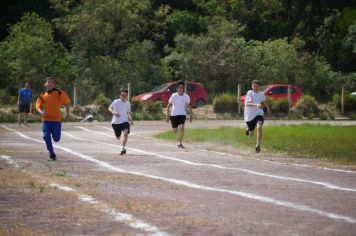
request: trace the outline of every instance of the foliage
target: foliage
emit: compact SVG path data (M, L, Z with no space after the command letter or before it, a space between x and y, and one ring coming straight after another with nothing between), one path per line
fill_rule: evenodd
M344 111L348 113L356 112L356 96L346 95L345 94L344 101ZM339 95L335 95L333 98L333 102L340 110L341 108L341 96Z
M272 113L283 113L287 114L289 111L289 104L288 99L280 99L276 100L273 100L271 101L272 105L270 107L272 111Z
M319 109L318 104L315 99L315 98L309 95L305 95L299 100L297 102L293 108L292 107L292 112L294 112L302 116L310 118L313 118L319 115Z
M237 112L237 101L236 96L227 93L223 93L225 94L217 95L213 100L213 108L214 112L219 113L233 113Z

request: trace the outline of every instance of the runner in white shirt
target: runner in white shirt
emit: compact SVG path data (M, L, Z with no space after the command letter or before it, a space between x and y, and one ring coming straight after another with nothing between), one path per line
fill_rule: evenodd
M245 100L244 119L247 125L246 134L252 137L254 134L254 130L257 125L257 141L255 149L255 152L258 153L260 152L260 146L262 134L262 128L264 121L263 115L264 115L263 107L266 107L269 114L271 114L270 108L265 102L265 96L263 92L258 92L261 84L257 79L252 82L252 90L248 90Z
M182 144L183 139L184 135L184 126L187 114L186 111L187 107L189 110L189 114L190 122L192 122L193 117L191 104L190 103L190 97L185 93L184 92L185 84L182 80L177 83L177 92L171 95L167 108L166 120L167 122L171 121L172 128L174 133L178 131L178 142L179 140L178 148L185 148ZM172 111L170 112L171 107L172 107Z
M130 132L130 124L133 125L133 122L131 118L131 107L130 102L126 99L128 99L128 90L120 90L120 99L117 99L112 102L108 109L113 115L111 123L116 136L117 140L120 140L121 134L123 131L124 137L122 143L122 149L120 153L120 155L122 155L126 154L125 144L127 143L128 135Z

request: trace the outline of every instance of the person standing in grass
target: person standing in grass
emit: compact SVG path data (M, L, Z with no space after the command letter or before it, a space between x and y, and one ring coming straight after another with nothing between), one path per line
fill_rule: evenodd
M257 141L255 149L255 152L258 153L260 152L261 148L260 149L262 134L262 128L264 121L264 112L263 108L266 108L269 115L272 113L269 107L265 102L265 97L264 93L259 91L261 84L259 80L252 80L252 90L248 90L245 100L244 119L247 125L246 135L253 137L255 128L257 127Z
M109 105L108 111L112 113L112 119L111 123L117 140L120 140L122 132L123 133L122 148L120 155L122 155L126 154L126 150L125 147L128 139L128 135L130 132L130 125L134 125L131 116L131 106L129 101L128 100L128 90L122 89L121 89L119 93L119 99L114 100L110 106Z
M53 77L46 77L44 85L46 91L40 95L36 102L36 109L38 113L42 116L42 124L43 138L46 144L47 149L49 153L50 160L55 161L56 159L56 155L53 149L52 142L52 137L55 142L59 142L61 135L61 106L64 105L66 110L66 119L69 119L70 115L70 99L67 93L62 90L58 90L55 86L55 81Z
M171 95L167 108L166 120L167 122L171 121L172 128L174 133L178 133L178 148L184 148L183 144L182 143L184 135L184 127L186 119L187 114L186 110L188 109L189 110L189 114L190 122L192 122L193 117L191 104L190 103L190 98L185 92L184 94L185 84L182 80L177 83L177 92ZM172 107L172 111L170 111L171 109Z
M25 87L20 89L17 103L18 103L18 113L19 111L18 118L18 124L20 127L21 123L22 118L23 120L25 125L27 125L28 119L28 113L30 113L30 108L32 105L32 89L31 91L29 82L25 82Z

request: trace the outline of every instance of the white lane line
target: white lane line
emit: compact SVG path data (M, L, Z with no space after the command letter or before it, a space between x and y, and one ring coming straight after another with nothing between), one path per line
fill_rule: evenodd
M56 189L66 192L70 192L75 193L80 201L90 204L95 205L103 212L110 215L117 221L128 225L132 228L148 233L149 235L160 236L168 236L169 234L165 232L161 231L155 226L151 225L147 223L142 220L136 218L130 214L126 213L117 212L115 209L111 208L106 204L97 200L93 197L89 195L81 193L70 187L62 185L55 183L50 183L49 186ZM1 155L0 158L6 160L10 164L14 165L17 170L19 166L11 157L5 155Z
M269 174L265 173L242 168L238 168L226 167L221 165L215 164L210 164L195 162L190 161L163 155L138 149L125 147L126 149L131 150L137 153L141 153L149 155L182 163L195 166L203 166L222 169L228 170L232 170L244 172L250 174L261 176L289 181L292 181L322 186L329 189L344 191L352 192L356 192L356 189L351 188L341 187L331 183L319 181L315 181L297 178L286 177L282 176ZM105 145L117 147L117 145L110 144L102 142L77 137L66 132L62 132L72 138L79 140L91 142L100 144ZM89 130L85 128L81 128L84 130L94 132L98 132L102 133L103 132ZM110 136L104 132L103 135Z
M277 161L273 161L256 158L249 158L251 159L259 161L268 162L268 163L284 165L289 166L298 166L303 167L320 169L329 171L342 172L347 173L356 174L356 171L339 169L331 168L316 166L312 166L303 164L291 163L285 163ZM240 156L222 152L199 148L191 147L191 149L199 150L203 150L207 152L210 152L225 156L228 155L241 159L245 159L246 158ZM106 136L108 135L103 133L105 132L90 130L86 128L78 126L75 126L82 129L86 131L95 132L99 132L104 135ZM176 145L165 144L161 144L159 145L165 146L176 147ZM110 128L99 125L98 127L112 131ZM131 133L134 135L139 137L148 138L146 137L135 133ZM161 140L154 138L150 137L150 139L151 139L159 141Z
M356 224L356 218L351 217L338 214L321 210L304 205L280 200L265 196L246 192L230 190L218 188L211 187L197 184L182 180L162 177L160 176L156 176L134 171L128 171L112 165L106 162L98 160L92 157L58 145L55 145L55 147L73 155L94 163L103 168L119 173L130 174L143 177L159 180L177 185L195 189L215 192L226 193L239 196L245 198L267 203L278 206L282 206L304 212L309 212L314 213L327 218L339 221L343 221L349 223ZM10 128L4 126L5 129L12 131L16 133L20 136L26 139L31 140L35 142L41 142L41 141L30 137L20 132Z

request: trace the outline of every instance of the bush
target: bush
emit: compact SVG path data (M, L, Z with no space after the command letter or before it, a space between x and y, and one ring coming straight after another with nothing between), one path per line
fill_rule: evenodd
M227 93L223 93L225 94L217 95L213 100L213 108L214 112L219 113L236 113L237 111L237 100L236 96Z
M356 96L346 95L344 98L344 111L347 113L351 113L356 112ZM341 110L341 95L335 95L333 98L333 102L339 110L340 108Z
M291 111L300 115L309 118L307 119L312 119L317 116L318 116L319 112L319 109L318 104L315 99L315 98L309 95L305 95L299 100L291 110Z
M289 111L289 104L288 99L280 99L276 100L272 100L271 105L272 106L270 106L273 112L276 113L280 112L281 113L286 113L286 115Z
M160 101L155 101L155 102L147 104L145 108L145 109L148 113L157 114L162 114L163 107L163 103Z
M132 100L131 107L131 109L133 113L140 112L143 110L143 103L141 102L136 100Z
M319 116L321 120L328 120L326 119L334 120L336 115L336 107L332 104L321 104L319 107Z
M0 89L0 98L1 104L10 104L12 99L11 98L11 97L8 91L4 89Z

